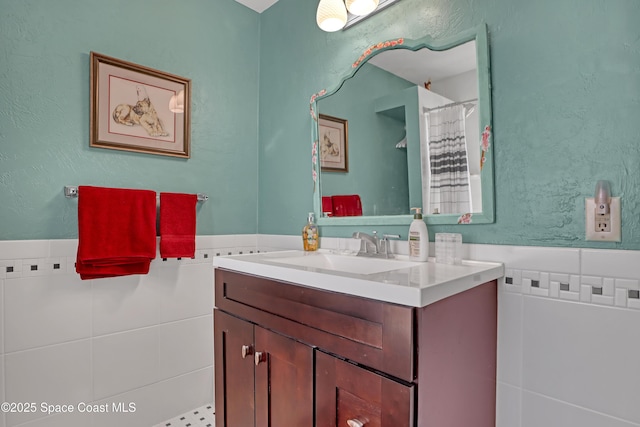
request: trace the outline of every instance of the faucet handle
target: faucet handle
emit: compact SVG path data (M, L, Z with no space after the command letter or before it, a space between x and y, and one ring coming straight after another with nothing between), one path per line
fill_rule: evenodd
M400 235L394 234L383 234L383 237L381 241L382 242L381 247L381 253L385 254L386 259L387 258L393 258L393 253L392 255L390 244L390 240L388 239L400 239Z

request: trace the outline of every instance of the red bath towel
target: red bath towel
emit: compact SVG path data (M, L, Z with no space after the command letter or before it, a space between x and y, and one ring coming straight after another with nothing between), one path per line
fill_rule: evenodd
M195 256L196 211L197 196L194 194L160 193L160 253L162 258L172 258L187 257L191 258Z
M332 195L333 212L333 216L337 217L350 216L362 216L362 207L361 200L359 195Z
M156 220L156 193L148 190L137 190L79 186L78 213L79 239L76 266L76 270L83 280L90 279L148 273L151 260L155 258L156 252L155 226Z

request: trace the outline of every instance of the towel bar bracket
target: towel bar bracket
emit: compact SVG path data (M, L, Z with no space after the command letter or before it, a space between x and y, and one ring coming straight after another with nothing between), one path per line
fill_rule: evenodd
M66 198L77 198L79 193L78 192L78 187L76 186L65 186L64 189L64 193ZM206 201L209 199L208 195L201 193L197 193L197 200L200 201Z
M66 198L73 198L78 197L78 187L74 186L65 186L64 189L64 193Z

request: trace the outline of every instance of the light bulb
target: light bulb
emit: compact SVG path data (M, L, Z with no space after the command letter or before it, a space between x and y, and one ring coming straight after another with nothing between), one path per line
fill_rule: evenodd
M351 14L360 16L369 14L375 10L378 6L380 0L346 0L346 6L348 10Z
M342 0L320 0L318 7L316 16L317 24L323 31L332 32L337 31L343 28L347 20L347 12L344 4Z
M181 90L177 95L173 95L170 100L169 104L169 108L172 112L177 113L183 113L184 111L184 90Z

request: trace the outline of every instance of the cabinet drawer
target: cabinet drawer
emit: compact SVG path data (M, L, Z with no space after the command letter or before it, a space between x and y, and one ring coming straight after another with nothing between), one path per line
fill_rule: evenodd
M414 406L415 386L402 384L339 359L321 352L316 353L316 425L326 427L349 426L380 427L412 427L414 423Z
M280 333L407 381L413 381L415 372L413 339L414 335L414 308L353 296L315 289L222 269L215 269L215 304L218 308Z

